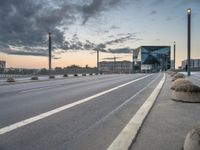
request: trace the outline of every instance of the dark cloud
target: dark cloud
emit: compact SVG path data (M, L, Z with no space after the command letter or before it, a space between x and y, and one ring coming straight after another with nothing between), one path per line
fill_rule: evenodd
M166 20L167 21L169 21L174 20L170 17L167 17Z
M7 53L26 55L32 54L34 55L43 55L43 52L40 52L40 49L36 49L39 51L34 51L30 47L47 47L48 43L48 32L52 32L52 43L54 46L54 48L77 49L94 49L96 46L89 42L83 43L79 42L78 40L72 39L72 41L65 41L64 33L68 26L74 24L78 18L82 17L84 25L90 18L99 16L103 12L112 9L120 4L123 0L93 0L88 3L88 1L81 1L73 2L69 0L0 0L0 19L1 17L0 26L0 43L1 47L0 51ZM24 46L24 49L21 50L21 52L10 49L10 46L20 47Z
M91 42L92 41L86 40L85 42L81 42L76 33L70 40L69 40L65 42L64 47L62 47L62 49L67 50L90 50L97 51L97 50L101 52L112 53L131 53L131 49L127 47L123 48L113 49L106 47L109 45L114 45L116 44L125 42L125 41L134 39L136 41L140 39L135 38L135 33L131 33L127 34L122 34L127 36L119 38L109 41L107 41L103 43L99 43L99 44Z
M85 4L83 7L83 24L85 24L89 19L93 17L97 17L99 15L103 12L107 10L109 10L117 6L123 2L125 1L123 0L91 0L93 1L89 4Z
M186 5L184 4L196 3L200 4L200 0L181 0L180 3L181 4Z
M123 43L126 41L131 40L135 40L136 38L136 34L134 33L130 33L124 34L125 33L121 34L118 34L117 37L119 37L120 38L116 38L112 40L105 42L106 45L110 45L114 44ZM123 36L121 37L118 36Z
M93 16L97 15L97 14L102 12L105 8L103 4L103 0L93 0L92 3L88 4L90 5L85 5L83 8L83 18L84 16L83 24L85 24L89 19L90 18Z
M109 28L112 29L119 29L121 27L115 26L117 25L113 25Z
M123 57L116 57L114 56L112 57L103 58L103 60L113 60L114 62L115 59L119 59Z
M132 53L132 49L127 47L123 48L111 49L109 49L110 54L111 53L118 53L118 54L122 53L126 54L124 53Z
M159 5L165 3L166 0L155 0L150 4L154 6L156 5Z
M150 12L149 15L154 15L158 13L156 12L158 11L154 10Z
M27 47L33 47L38 46L47 47L47 36L48 32L52 32L52 38L54 46L58 48L63 44L64 40L64 31L60 30L59 28L62 24L67 23L69 24L75 22L75 16L71 15L72 11L73 5L68 6L67 3L61 7L51 8L49 1L37 0L33 1L23 0L0 0L0 16L1 20L0 25L0 44L3 45L10 46L8 45L15 46L25 46L27 49L24 50L28 53L21 52L23 53L18 52L15 53L23 54L31 54L36 55L37 52L32 52L32 50ZM38 55L40 55L40 51L38 49ZM5 47L0 50L7 48ZM12 52L14 55L15 52ZM8 46L7 49L8 50Z

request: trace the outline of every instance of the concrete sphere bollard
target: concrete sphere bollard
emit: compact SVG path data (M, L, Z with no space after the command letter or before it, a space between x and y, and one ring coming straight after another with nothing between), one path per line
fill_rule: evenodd
M184 85L181 85L175 88L176 89L172 91L172 98L170 99L177 101L183 102L194 103L200 103L200 87L197 86L192 84L188 84Z
M177 73L178 72L172 72L170 73L171 77L175 76Z
M177 73L179 74L174 75L172 79L172 81L174 81L180 78L185 78L185 75L183 74Z
M175 80L172 85L171 88L171 90L174 90L181 85L191 85L192 83L192 82L184 78L180 78L176 80Z
M53 75L49 75L49 79L55 79L55 76Z
M63 77L68 77L68 74L64 74Z
M38 76L33 76L32 75L31 80L38 80Z
M184 146L184 150L200 150L200 126L193 128L187 135L185 139Z
M8 78L7 78L6 82L16 82L16 80L14 78L10 77Z

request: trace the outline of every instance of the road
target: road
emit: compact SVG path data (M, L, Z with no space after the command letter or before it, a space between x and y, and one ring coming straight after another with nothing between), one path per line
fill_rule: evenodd
M133 75L113 75L93 76L73 78L40 82L35 82L0 86L0 150L67 150L101 150L106 149L113 141L124 127L134 115L152 92L163 76L163 74L135 74Z

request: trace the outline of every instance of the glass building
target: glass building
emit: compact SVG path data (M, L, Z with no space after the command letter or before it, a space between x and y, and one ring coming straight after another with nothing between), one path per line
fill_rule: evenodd
M133 50L133 60L134 66L133 70L137 71L139 70L143 72L145 71L152 72L165 71L171 67L170 56L170 51L171 47L169 46L142 46Z

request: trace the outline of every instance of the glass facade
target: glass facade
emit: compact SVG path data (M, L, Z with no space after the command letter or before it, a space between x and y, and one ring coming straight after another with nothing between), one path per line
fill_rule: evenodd
M171 65L170 58L170 46L142 46L137 49L138 53L137 54L137 64L141 65L140 66L140 70L149 70L153 72L157 72L161 70L166 71L168 68L169 70Z

